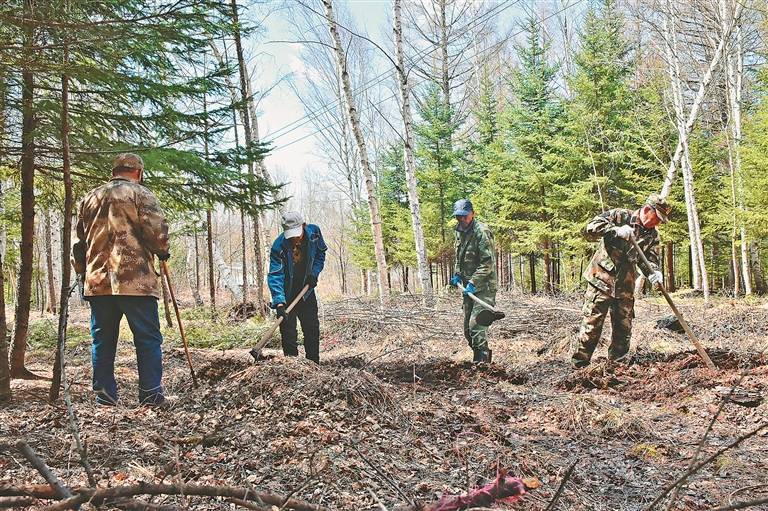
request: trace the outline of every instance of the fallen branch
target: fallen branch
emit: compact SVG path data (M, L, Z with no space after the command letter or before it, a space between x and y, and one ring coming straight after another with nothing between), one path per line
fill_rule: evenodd
M574 461L566 471L560 484L555 494L548 505L545 509L545 511L550 511L554 510L564 490L566 484L570 478L579 460Z
M280 506L285 502L285 509L296 511L324 511L323 507L295 499L286 500L284 496L265 492L254 492L246 488L223 486L215 486L184 484L161 484L139 483L135 485L120 486L101 489L85 488L77 490L77 495L47 507L43 511L58 511L72 509L86 502L98 507L108 501L139 495L177 495L233 498L248 501L262 502L271 506Z
M735 391L747 374L748 370L744 370L740 375L738 380L731 388L727 396L722 399L715 413L711 419L705 432L697 446L689 464L688 469L689 471L699 459L699 456L704 447L704 445L710 434L717 420L727 404L731 399ZM667 507L667 511L672 511L680 489L684 486L687 481L687 476L673 491Z
M38 499L52 499L56 498L55 490L48 484L43 485L37 485L18 487L14 486L0 485L0 496L21 496L34 497Z
M725 446L689 469L676 480L665 487L660 495L645 508L644 511L649 511L653 509L675 488L712 461L728 450L737 446L744 441L757 434L768 426L768 421L749 432L741 436L729 444Z
M72 493L64 486L43 460L39 458L31 447L24 440L20 440L16 443L16 447L19 451L33 466L53 488L55 495L59 498L65 499L71 497Z
M714 508L712 508L708 511L729 511L754 507L764 504L768 504L768 497L763 498L751 501L740 502L725 506Z
M17 496L11 497L0 497L0 508L4 509L8 508L12 508L27 507L34 505L37 501L37 499L33 497Z

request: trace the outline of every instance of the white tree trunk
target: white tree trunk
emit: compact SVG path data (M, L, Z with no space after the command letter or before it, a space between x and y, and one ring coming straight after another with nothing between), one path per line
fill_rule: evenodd
M237 57L240 80L240 96L243 103L241 110L241 119L243 123L246 146L249 151L253 149L254 141L253 136L254 132L251 127L251 115L255 109L252 97L249 93L250 87L249 83L250 79L245 62L239 25L237 0L231 0L232 20L235 28L234 33L235 46ZM264 262L262 241L261 216L258 212L252 215L254 259L256 270L256 302L259 315L263 315L265 308L264 285ZM254 163L249 159L248 166L249 174L254 175ZM253 197L254 204L259 205L261 200L257 197ZM261 166L258 173L263 175Z
M186 259L186 273L187 281L190 287L196 307L201 307L203 303L198 284L199 274L199 261L197 252L196 241L193 237L189 236L185 237Z
M403 35L401 19L401 0L394 0L394 30L398 80L400 88L401 105L404 128L404 161L409 201L416 252L418 272L422 287L424 300L424 304L429 307L434 303L426 248L422 226L420 205L415 174L415 164L413 151L414 143L410 102L410 88L407 78L403 48Z
M742 124L741 107L743 84L743 37L741 25L737 23L735 37L736 41L732 52L729 52L728 65L728 84L731 113L731 133L733 140L733 174L732 179L736 179L734 185L736 189L738 204L738 218L741 248L741 260L745 294L750 296L753 292L751 281L751 275L748 248L743 214L745 209L744 200L744 192L741 169L740 149L742 136Z
M662 192L662 196L668 196L675 176L678 163L681 163L688 221L693 281L693 287L703 291L705 302L709 302L709 286L704 255L703 244L695 197L695 193L688 141L708 84L722 52L724 41L719 45L716 54L700 84L699 90L686 120L684 102L680 77L680 64L677 41L677 14L672 2L668 1L668 17L664 21L665 48L674 106L679 140L677 149L669 168Z
M360 160L364 175L366 187L374 245L375 256L378 276L379 299L382 305L390 293L387 277L387 265L385 256L382 227L378 201L374 187L373 176L369 161L366 143L360 126L360 122L347 68L347 63L337 26L331 0L323 0L330 32L333 39L339 77L342 84L347 107L348 120L351 126L356 143L358 147Z
M677 169L683 155L683 144L687 142L687 138L690 134L697 119L708 88L714 73L721 60L726 42L730 36L736 22L740 18L743 7L742 3L737 3L733 15L726 23L707 70L702 78L689 112L684 126L685 138L679 140L673 157L670 163L661 193L662 197L668 197L676 175ZM666 40L664 42L669 61L667 65L670 70L674 65L673 61L677 63L676 83L679 87L679 60L675 34L676 22L669 28L669 20L665 20L664 25ZM672 2L668 0L667 4L669 11L668 15L673 16L676 21L676 12Z
M242 302L242 294L240 288L240 283L236 281L232 274L230 267L225 261L222 255L219 247L215 241L212 242L214 264L215 264L225 288L230 291L233 297L234 301L238 303Z

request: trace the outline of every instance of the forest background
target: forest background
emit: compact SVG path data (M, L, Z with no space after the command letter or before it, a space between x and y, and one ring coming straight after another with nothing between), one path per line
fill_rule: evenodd
M5 302L12 320L11 371L21 375L32 314L59 310L73 279L68 262L72 218L82 194L106 180L115 153L137 151L146 161L146 184L158 195L172 223L172 267L183 305L201 307L213 314L234 303L253 302L258 312L269 299L263 282L269 245L279 231L279 207L299 209L322 228L330 249L320 287L322 297L419 293L428 302L444 291L453 267L451 203L467 196L496 236L500 288L525 293L569 293L584 288L580 275L594 248L580 236L587 220L605 209L640 206L649 193L661 191L673 204L672 222L660 228L667 286L746 297L765 294L768 181L768 105L765 99L765 2L724 0L476 1L393 2L375 29L360 20L360 4L324 1L242 2L235 0L139 0L100 2L73 0L13 0L0 7L0 248ZM305 115L260 132L263 101L287 101L299 100ZM296 45L302 65L285 77L268 68L271 43ZM286 168L270 158L308 140L321 167ZM270 39L270 26L277 21L291 34L291 40Z

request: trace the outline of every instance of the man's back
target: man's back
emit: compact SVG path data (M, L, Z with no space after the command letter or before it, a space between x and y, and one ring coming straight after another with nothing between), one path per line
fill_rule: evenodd
M85 296L121 295L126 296L160 296L157 273L153 264L153 254L168 253L168 227L158 202L154 195L143 185L118 177L88 193L80 205L76 246L85 253L82 261L75 257L75 268L78 273L85 273Z

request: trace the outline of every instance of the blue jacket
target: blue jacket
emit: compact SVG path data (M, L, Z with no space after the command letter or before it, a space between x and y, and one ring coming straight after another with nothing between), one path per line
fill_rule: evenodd
M275 308L280 303L286 304L286 290L291 290L293 282L293 262L291 242L281 233L273 243L270 253L270 264L268 278L268 284L272 297L272 307ZM324 267L326 246L319 227L313 224L306 224L304 232L308 239L308 250L307 275L318 277ZM304 300L314 292L313 288L304 296Z

